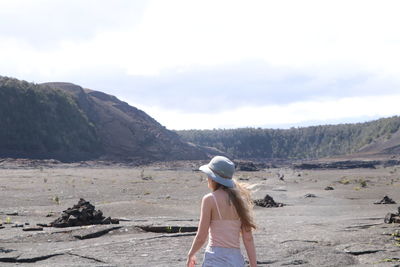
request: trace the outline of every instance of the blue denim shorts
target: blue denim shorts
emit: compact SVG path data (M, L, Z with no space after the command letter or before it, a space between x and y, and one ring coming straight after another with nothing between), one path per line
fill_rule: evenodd
M240 249L236 248L213 247L207 247L205 252L204 259L202 267L244 267L245 265L244 257L241 253Z

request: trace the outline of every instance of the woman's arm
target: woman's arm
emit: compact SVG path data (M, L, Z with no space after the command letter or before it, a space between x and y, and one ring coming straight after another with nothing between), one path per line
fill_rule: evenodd
M256 252L255 248L253 235L251 229L249 230L242 228L242 239L246 250L250 265L250 267L256 267L257 265L256 256Z
M207 239L208 235L209 226L211 221L211 209L212 201L211 197L213 197L209 194L205 196L204 196L202 200L201 207L201 212L199 224L197 233L194 239L190 250L188 254L188 257L187 266L194 266L195 261L195 257L194 257L197 251L203 246Z

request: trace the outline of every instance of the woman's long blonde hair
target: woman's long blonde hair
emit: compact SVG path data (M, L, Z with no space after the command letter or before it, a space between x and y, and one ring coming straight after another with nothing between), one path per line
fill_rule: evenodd
M215 183L216 185L215 190L220 188L227 192L230 200L233 204L237 212L242 223L242 228L243 226L246 231L250 231L252 229L256 229L256 225L254 221L253 212L253 207L254 203L251 197L251 192L248 185L244 183L242 183L235 181L235 187L229 188L216 182Z

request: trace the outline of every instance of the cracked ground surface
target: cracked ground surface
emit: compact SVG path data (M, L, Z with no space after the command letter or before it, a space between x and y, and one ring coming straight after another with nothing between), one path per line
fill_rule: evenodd
M111 266L184 266L186 255L194 236L193 227L197 226L201 196L208 192L204 175L191 171L192 165L164 166L151 166L136 168L106 166L90 167L73 167L64 165L56 167L0 169L0 219L3 227L0 231L0 266ZM268 169L257 172L238 172L235 177L257 185L254 199L259 199L268 194L276 200L288 205L278 208L255 208L255 215L259 228L255 233L255 239L259 266L395 266L400 263L400 248L393 233L400 228L399 224L384 224L383 219L387 212L395 212L400 204L400 168L390 167L374 169L300 171L289 169ZM81 197L91 202L107 216L124 219L117 225L103 225L62 228L44 227L42 231L24 232L22 227L31 227L39 223L49 223L59 216L63 210L74 205ZM393 205L373 205L386 194L398 203ZM286 174L284 182L276 178L277 172ZM159 230L165 228L165 232L154 232L146 231L150 226ZM314 194L316 198L305 198L305 194ZM198 253L197 258L201 261L203 253ZM334 190L323 190L328 186L332 186ZM13 228L16 223L25 226ZM190 231L179 231L179 227Z

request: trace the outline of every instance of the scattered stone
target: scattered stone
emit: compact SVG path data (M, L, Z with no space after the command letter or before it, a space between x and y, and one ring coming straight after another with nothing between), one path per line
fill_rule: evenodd
M10 212L5 214L5 215L12 216L18 216L18 212L14 211L15 212Z
M26 231L42 231L43 229L43 227L27 227L29 228L24 228L21 230Z
M384 222L389 224L392 223L400 223L400 205L398 208L398 212L397 214L391 213L387 213L384 219Z
M391 213L387 213L387 214L384 219L384 222L389 224L392 223L400 223L400 217L396 214Z
M277 173L277 178L282 181L284 181L284 174L282 173Z
M317 162L307 163L295 164L294 167L296 169L310 170L315 169L345 169L364 168L368 168L375 169L377 164L378 165L379 165L383 162L377 161L352 161L351 160L347 161L325 162Z
M263 199L254 200L255 205L262 207L270 208L275 207L282 207L286 204L280 203L275 202L273 198L267 194Z
M11 227L16 228L21 228L25 226L22 224L15 224Z
M14 251L16 250L10 249L6 249L2 247L0 247L0 253L9 253Z
M327 186L327 188L326 186L324 190L333 190L335 189L331 186Z
M61 216L57 219L50 223L50 226L55 227L66 227L87 225L100 224L118 224L120 220L116 219L111 219L111 217L104 217L101 210L95 210L95 206L89 202L81 198L78 203L71 208L69 208L63 212Z
M259 169L253 162L249 161L237 161L236 163L235 161L236 167L236 169L240 171L259 171Z
M4 229L6 227L1 225L0 224L0 229Z
M308 261L301 260L297 259L298 260L294 260L292 261L287 263L283 263L282 266L297 265L303 265L308 263Z
M387 196L383 196L385 197L381 200L373 203L376 204L396 204L396 202Z
M316 198L316 195L314 194L308 193L310 194L307 194L303 197L308 198Z

